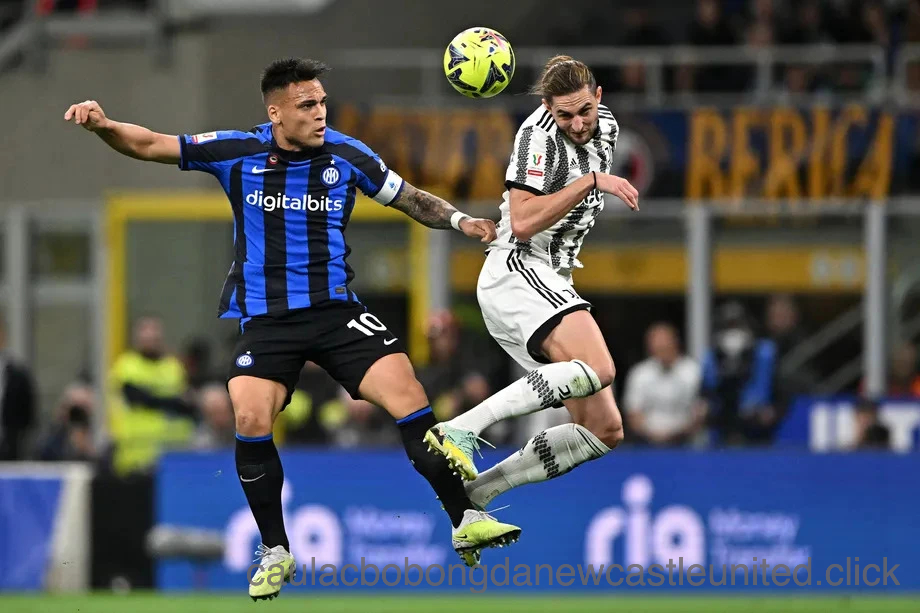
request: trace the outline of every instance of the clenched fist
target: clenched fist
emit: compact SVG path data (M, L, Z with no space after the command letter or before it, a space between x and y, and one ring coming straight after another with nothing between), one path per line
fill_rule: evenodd
M465 218L459 224L461 231L467 236L473 238L480 238L482 243L490 243L497 237L497 233L495 224L491 219L477 218Z
M88 100L81 103L71 105L64 115L65 122L73 119L76 125L81 125L86 129L90 131L95 131L104 128L106 125L107 119L101 106L95 100Z

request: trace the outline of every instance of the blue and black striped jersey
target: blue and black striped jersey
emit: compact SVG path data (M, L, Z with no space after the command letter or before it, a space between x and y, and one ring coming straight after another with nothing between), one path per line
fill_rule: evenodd
M350 250L343 235L356 200L356 188L382 205L392 204L402 188L404 179L387 167L374 152L363 143L329 128L325 131L325 143L318 148L295 152L280 149L274 139L270 122L255 127L250 132L224 131L179 136L181 152L180 169L208 172L216 177L229 198L234 218L235 257L222 291L219 309L220 317L245 319L256 315L281 313L333 301L356 302L358 297L348 288L354 274L347 261Z

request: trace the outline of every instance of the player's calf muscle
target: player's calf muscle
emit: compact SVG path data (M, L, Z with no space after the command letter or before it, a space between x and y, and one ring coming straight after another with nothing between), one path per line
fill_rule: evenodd
M244 406L236 410L236 432L243 436L264 436L272 431L272 427L271 412L270 408L248 406Z

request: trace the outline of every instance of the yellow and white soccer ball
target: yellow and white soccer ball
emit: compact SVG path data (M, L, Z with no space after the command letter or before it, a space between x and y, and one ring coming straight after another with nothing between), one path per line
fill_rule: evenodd
M496 95L505 89L512 79L515 68L515 59L512 47L505 37L493 29L482 27L474 27L466 30L455 36L446 49L444 57L444 69L448 80L454 89L465 96L472 98L489 98Z

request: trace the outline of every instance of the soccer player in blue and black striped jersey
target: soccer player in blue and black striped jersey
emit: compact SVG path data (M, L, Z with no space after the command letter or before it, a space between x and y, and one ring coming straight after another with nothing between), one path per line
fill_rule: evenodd
M364 144L326 125L327 97L319 78L327 68L314 60L286 59L273 62L262 74L261 90L269 121L248 131L227 130L191 135L167 135L107 118L99 104L91 100L70 106L64 118L90 130L116 151L139 160L158 162L213 174L227 194L234 215L235 256L220 297L219 316L240 319L241 333L228 379L237 429L236 462L238 475L261 534L261 569L249 582L253 599L272 598L280 592L279 567L286 579L294 573L294 561L283 524L281 497L284 470L272 438L273 422L289 402L303 364L309 359L324 368L356 399L362 398L385 408L396 419L408 456L417 471L428 480L452 520L452 545L468 565L477 563L482 548L514 542L521 532L518 527L499 522L471 503L460 479L441 455L429 453L422 437L436 423L425 392L416 378L404 346L349 288L354 273L346 261L350 251L344 233L359 190L382 205L393 207L431 228L454 229L488 244L497 237L494 222L465 215L443 200L407 183Z

